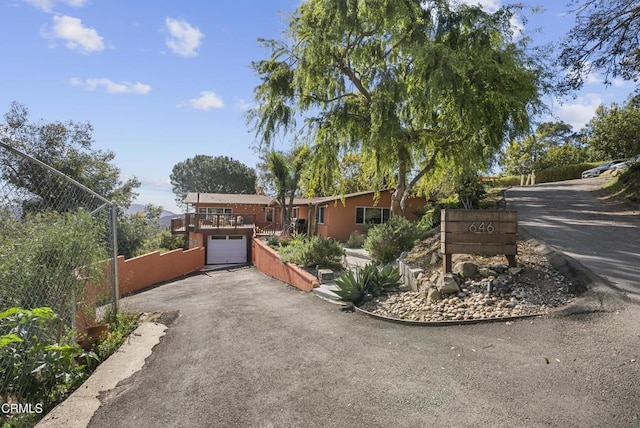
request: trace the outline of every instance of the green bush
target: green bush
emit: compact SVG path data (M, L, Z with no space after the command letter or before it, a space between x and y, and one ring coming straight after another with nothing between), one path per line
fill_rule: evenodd
M398 257L402 252L410 250L417 240L421 239L427 234L429 229L424 225L417 222L413 222L401 216L392 216L387 223L374 226L368 232L364 245L373 261L378 264L384 264L389 263Z
M277 235L269 235L266 239L266 244L272 248L277 249L280 245L280 241Z
M339 241L331 239L325 239L318 237L313 237L309 239L292 239L288 245L279 249L281 261L294 263L304 267L314 267L329 268L335 270L342 270L342 260L344 256L344 249Z
M97 358L94 353L84 351L75 341L75 334L72 330L65 335L61 336L61 322L50 307L35 308L31 310L14 307L0 313L0 396L3 402L10 402L40 404L45 413L64 398L87 377L86 363Z
M73 302L82 302L87 282L101 284L104 273L104 261L109 257L104 239L105 227L87 212L63 213L49 212L35 215L28 215L22 219L11 217L0 217L0 291L0 310L12 307L20 307L30 309L37 307L51 307L69 326L74 315L72 308Z
M117 351L127 338L138 326L138 316L121 311L114 315L109 311L101 321L109 324L109 332L107 336L96 344L93 349L100 362L104 361L111 355Z
M581 177L582 171L588 170L600 164L598 163L582 163L580 164L570 165L542 170L535 173L535 179L536 183L540 183L555 182L582 178Z
M346 244L347 248L362 248L364 244L365 238L366 240L366 235L356 230L350 234L349 238Z
M441 221L441 211L440 207L434 207L427 210L424 215L420 218L419 222L419 226L424 229L429 230L440 225Z
M338 289L334 291L343 301L352 303L358 306L368 295L377 296L384 292L396 289L400 284L401 273L395 268L391 266L387 266L380 271L374 264L369 264L355 270L350 270L344 273L335 281Z

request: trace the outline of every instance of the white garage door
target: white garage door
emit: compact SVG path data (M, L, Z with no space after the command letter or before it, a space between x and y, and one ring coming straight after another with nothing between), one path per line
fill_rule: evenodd
M242 235L225 235L219 236L211 235L208 240L207 253L207 264L243 263L247 261L246 255L247 251L246 240L246 236Z

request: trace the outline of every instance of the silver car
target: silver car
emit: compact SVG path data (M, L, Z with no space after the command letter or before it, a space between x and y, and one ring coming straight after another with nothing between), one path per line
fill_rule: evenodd
M624 160L616 160L601 164L596 167L582 172L581 177L586 178L597 177L605 171L613 166L618 164L624 162Z

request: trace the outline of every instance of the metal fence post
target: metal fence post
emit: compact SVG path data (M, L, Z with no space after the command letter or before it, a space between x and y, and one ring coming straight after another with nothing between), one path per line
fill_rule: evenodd
M112 261L113 289L113 313L114 315L118 313L119 299L119 289L118 266L117 226L117 206L115 202L111 202L110 219L111 222L112 254L113 263Z

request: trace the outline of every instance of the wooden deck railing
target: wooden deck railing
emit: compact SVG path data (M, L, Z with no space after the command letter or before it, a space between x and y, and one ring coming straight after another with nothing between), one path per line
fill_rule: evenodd
M171 219L171 232L175 234L186 233L190 231L196 231L204 229L221 228L255 227L255 215L245 214L202 214L188 213L183 217Z

